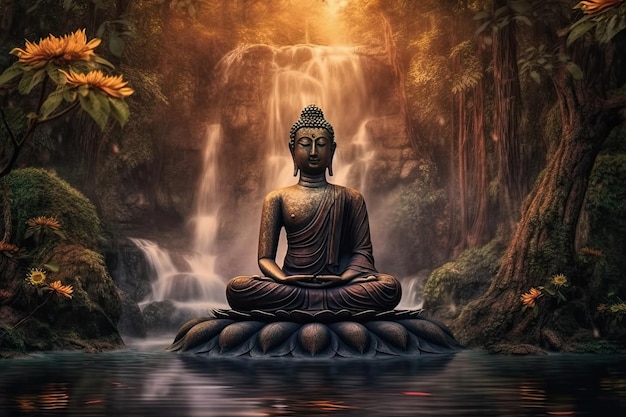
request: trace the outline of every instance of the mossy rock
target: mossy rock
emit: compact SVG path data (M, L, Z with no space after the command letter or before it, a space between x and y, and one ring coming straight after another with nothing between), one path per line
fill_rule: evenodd
M96 248L101 234L101 227L99 218L92 202L65 181L54 174L43 169L33 168L13 170L10 174L0 179L0 186L8 187L11 212L11 235L13 241L24 241L29 219L42 216L54 218L60 222L65 239L70 242L76 242L87 248ZM4 222L0 222L0 231L4 232Z
M83 195L54 174L41 169L28 168L14 171L0 179L0 190L9 196L10 213L7 219L6 205L1 213L0 229L10 224L10 242L21 249L19 255L13 258L3 271L2 289L6 313L0 325L0 351L15 351L19 352L78 349L92 351L124 347L116 326L121 314L121 299L118 291L106 268L103 256L98 251L98 244L101 239L101 225L93 204ZM27 233L29 219L41 216L55 218L60 224L59 230L46 229L60 233L49 233L35 238ZM25 279L35 268L46 276L41 284L28 283ZM62 291L56 291L49 285L57 281L64 286L72 286L71 297L65 297Z
M460 313L463 307L486 291L499 268L503 247L499 242L493 241L480 248L469 249L463 252L456 260L447 263L434 270L430 275L425 285L423 294L424 302L423 307L432 316L445 322L456 318Z

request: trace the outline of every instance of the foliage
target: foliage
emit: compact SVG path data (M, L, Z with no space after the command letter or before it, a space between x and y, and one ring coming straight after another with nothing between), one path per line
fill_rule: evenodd
M489 37L489 29L494 32L499 30L513 22L520 22L532 27L532 23L526 14L530 7L529 3L525 0L511 0L505 5L496 9L493 13L489 10L484 10L475 14L473 18L478 21L482 21L481 25L476 30L475 35L484 34Z
M472 42L468 40L454 47L451 52L451 59L458 55L460 58L460 65L462 70L462 74L455 74L452 81L452 93L456 94L462 91L475 87L484 76L482 65L475 53Z
M542 77L541 72L551 75L555 69L560 66L565 66L566 68L575 79L579 80L583 78L583 72L577 64L573 62L569 56L564 53L559 49L551 53L546 50L546 45L542 44L537 47L531 46L525 49L522 56L518 59L518 63L520 70L520 75L528 74L537 84L541 84Z
M403 235L410 244L409 250L414 253L420 253L435 240L437 231L434 225L440 218L445 209L447 198L445 190L436 187L435 181L437 173L435 166L428 163L422 163L419 168L420 174L411 186L402 191L393 205L394 209L392 227Z
M626 3L622 0L593 0L580 2L573 8L582 10L584 15L569 27L567 40L566 43L568 46L578 39L589 33L591 33L597 42L604 44L609 42L620 32L626 28Z
M598 305L596 309L595 316L596 320L601 321L605 328L605 330L610 337L622 337L626 336L626 302L619 297L616 293L611 292L606 296L606 301Z
M38 90L38 98L33 112L27 113L25 120L26 128L23 136L17 136L8 122L4 111L0 111L0 115L11 142L13 152L6 159L0 171L0 176L8 174L25 143L31 138L36 128L41 124L60 118L78 106L92 117L103 131L111 115L122 127L129 118L129 109L124 99L134 92L121 77L108 75L102 71L112 69L113 65L93 51L102 41L96 37L88 42L84 29L59 37L50 35L36 43L27 41L24 48L13 48L10 53L18 57L17 61L7 68L0 76L0 87L12 85L21 96L28 96Z
M598 156L590 181L590 185L586 201L586 208L589 212L591 222L596 225L602 228L605 233L609 231L602 225L607 225L607 219L626 219L626 207L624 203L626 200L626 190L623 185L626 184L626 154L611 155L607 154ZM609 226L612 230L624 235L626 232L626 222L618 222Z
M593 247L593 251L584 247L578 257L578 263L586 275L593 294L592 301L600 302L605 294L613 292L623 294L626 290L626 283L623 279L623 272L626 267L623 250L626 245L626 208L624 204L626 200L626 154L623 149L624 145L624 134L614 134L609 139L607 149L597 157L590 179L588 191L585 198L585 218L588 224L585 239L586 245Z

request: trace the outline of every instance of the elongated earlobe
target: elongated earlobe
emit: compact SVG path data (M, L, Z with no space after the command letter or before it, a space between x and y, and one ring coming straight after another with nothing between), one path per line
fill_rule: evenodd
M336 142L333 141L331 147L331 157L330 162L328 166L328 172L329 176L333 176L333 172L332 165L336 148Z

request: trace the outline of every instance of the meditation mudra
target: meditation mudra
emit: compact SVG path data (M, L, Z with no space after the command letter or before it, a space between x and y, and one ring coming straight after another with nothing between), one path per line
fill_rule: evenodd
M318 311L323 310L390 311L399 303L401 296L401 284L390 275L377 272L374 262L367 211L363 196L356 190L326 182L326 170L332 177L332 162L336 147L333 127L324 118L323 111L314 105L309 105L302 111L301 116L291 128L289 146L294 164L294 176L300 175L297 184L270 192L264 200L259 237L258 263L263 276L240 276L232 279L227 286L226 295L232 309L242 311L261 310L265 311L290 310ZM275 262L281 228L286 229L287 249L282 268Z

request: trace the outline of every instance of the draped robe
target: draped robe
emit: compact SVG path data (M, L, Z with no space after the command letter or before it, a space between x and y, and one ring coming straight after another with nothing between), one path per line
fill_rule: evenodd
M347 269L358 271L358 275L342 285L324 288L301 287L278 282L268 277L242 276L232 279L227 286L227 299L233 309L246 311L258 309L267 311L286 310L377 310L384 311L393 309L400 301L401 289L399 282L391 275L379 273L375 268L366 206L362 195L356 190L332 184L328 184L314 216L309 223L296 230L287 229L287 250L282 269L288 275L340 275Z

